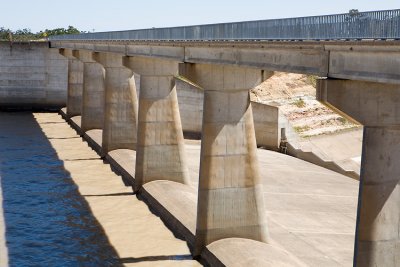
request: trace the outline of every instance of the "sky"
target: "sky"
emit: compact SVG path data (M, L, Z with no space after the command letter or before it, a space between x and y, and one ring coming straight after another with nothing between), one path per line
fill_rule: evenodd
M8 28L14 31L19 29L28 28L35 32L42 30L62 27L65 28L71 25L82 31L110 31L179 26L267 19L346 13L351 9L357 9L361 11L400 9L400 0L329 0L325 1L317 0L263 0L259 1L249 0L236 1L220 0L200 0L196 1L168 0L163 1L147 0L138 1L132 0L67 0L63 1L35 0L0 0L1 8L0 27Z

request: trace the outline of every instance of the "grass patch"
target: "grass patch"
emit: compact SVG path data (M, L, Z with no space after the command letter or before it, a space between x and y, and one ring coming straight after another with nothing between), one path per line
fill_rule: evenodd
M306 105L305 101L301 98L300 98L296 100L292 103L297 107L300 108L304 108Z
M305 125L306 126L294 126L293 128L295 132L300 133L307 131L311 129L309 126Z
M308 84L314 87L315 88L316 88L317 80L317 76L313 75L307 75L307 79L306 80L307 84Z

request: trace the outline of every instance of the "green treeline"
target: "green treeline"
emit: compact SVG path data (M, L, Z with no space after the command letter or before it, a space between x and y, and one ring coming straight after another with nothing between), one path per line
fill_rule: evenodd
M15 41L21 41L38 40L45 39L50 36L56 35L71 34L76 34L81 33L79 30L72 26L68 26L68 28L64 28L48 29L35 33L31 32L31 30L27 28L18 30L16 31L12 31L3 27L0 27L0 40Z

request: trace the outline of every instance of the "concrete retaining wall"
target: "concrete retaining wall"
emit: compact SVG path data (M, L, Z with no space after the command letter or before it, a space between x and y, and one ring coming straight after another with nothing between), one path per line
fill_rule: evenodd
M196 137L200 137L202 129L203 102L204 97L204 93L201 88L189 83L179 79L176 79L177 94L178 98L180 114L182 126L185 135L190 135Z
M28 42L18 43L0 42L0 108L9 107L22 108L56 108L65 106L67 97L68 71L68 63L66 59L59 54L57 49L49 49L48 42Z
M204 95L203 90L199 87L178 78L176 80L178 100L183 130L186 136L191 136L200 137L202 128L203 101ZM257 145L265 147L274 150L278 150L280 141L280 128L288 126L282 122L282 116L279 116L279 108L277 107L255 102L252 102L253 114L256 135Z
M274 106L264 104L255 102L251 102L252 107L253 111L253 115L257 146L263 146L269 149L276 150L279 148L280 139L279 118L279 108Z

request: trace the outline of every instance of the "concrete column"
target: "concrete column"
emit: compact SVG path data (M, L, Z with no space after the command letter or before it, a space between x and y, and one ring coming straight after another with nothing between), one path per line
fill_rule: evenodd
M262 186L260 180L253 117L250 101L249 90L263 81L262 71L231 66L193 64L184 66L181 71L187 78L200 85L204 90L204 103L202 137L199 187L197 218L195 255L199 255L204 247L214 241L225 238L236 237L247 238L266 242L268 236Z
M371 127L365 126L364 131L363 148L358 215L358 223L356 236L355 253L355 260L356 266L400 266L400 165L398 161L400 158L400 126L396 127Z
M354 264L359 267L386 266L391 267L400 266L400 165L398 161L400 157L400 118L399 113L400 85L342 80L328 80L319 80L317 96L319 100L350 116L364 125L363 150L361 168L358 211L356 231Z
M139 113L138 116L138 135L136 155L136 161L135 190L138 191L143 184L156 180L168 180L186 184L189 183L189 174L184 154L184 142L176 92L174 76L178 74L178 62L167 60L139 57L127 57L125 60L125 66L129 67L132 71L140 75Z
M93 58L93 52L82 50L74 50L73 53L74 56L84 63L83 80L82 109L82 116L81 127L82 133L92 129L102 129L104 120L104 111L105 75L105 71L101 64L97 63Z
M123 66L123 55L108 53L94 53L94 59L104 66L105 72L105 104L104 123L102 141L102 152L105 156L110 150L121 149L127 149L136 150L137 124L137 119L138 105L134 74L130 69Z
M70 49L59 49L59 53L68 59L68 83L67 106L67 116L70 118L76 116L81 115L82 105L83 80L83 64L80 60L76 59L73 55L73 51Z

